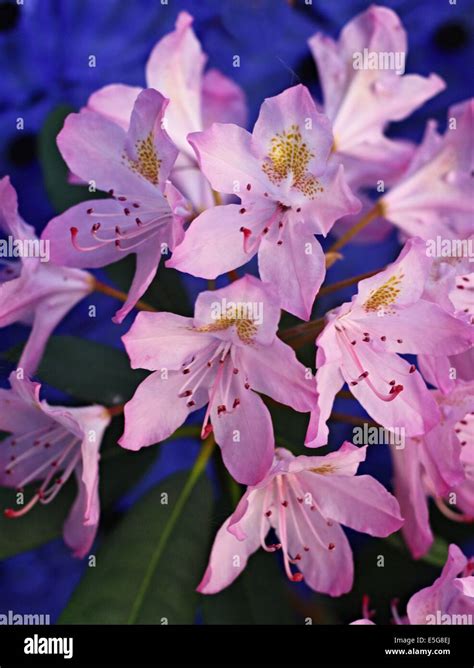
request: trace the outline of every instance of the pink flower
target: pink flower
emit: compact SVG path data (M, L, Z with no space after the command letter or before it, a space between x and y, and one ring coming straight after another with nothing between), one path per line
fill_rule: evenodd
M409 624L472 624L472 615L474 615L474 592L472 572L474 564L466 558L459 548L454 544L450 544L448 558L440 576L432 585L421 590L412 596L407 605ZM463 577L457 577L460 573Z
M194 318L187 318L169 313L139 313L130 331L123 338L133 368L144 368L154 371L138 388L133 398L125 407L125 432L119 442L124 447L134 450L166 439L184 422L190 413L208 404L202 427L203 439L213 430L227 468L240 483L255 484L265 476L272 463L274 439L270 415L258 393L262 393L301 412L309 412L316 399L313 374L298 362L292 349L275 336L280 313L279 305L269 288L253 277L247 276L218 291L202 292L197 299Z
M259 485L248 488L233 514L226 521L216 535L208 566L198 589L203 594L217 593L231 584L244 569L249 556L261 547L269 553L281 548L286 572L290 580L298 582L303 579L314 590L336 596L346 593L351 589L353 581L353 563L350 545L340 525L344 525L373 536L386 536L398 530L403 523L396 500L383 486L369 475L355 476L359 463L365 459L366 450L345 442L338 451L322 457L293 456L289 451L281 448L276 450L273 468ZM270 529L274 529L280 542L276 545L266 545L265 538Z
M474 379L474 346L457 355L418 355L418 364L421 371L427 382L439 388L443 393L447 394L455 388L457 381L469 381ZM432 281L430 286L429 297L438 303L449 312L454 313L460 320L474 324L474 273L462 275L457 275L453 270L442 278ZM454 268L446 262L440 264L450 266L450 270Z
M175 30L162 38L155 46L149 58L146 68L147 87L155 89L169 99L164 121L166 129L180 152L170 179L193 203L196 208L203 209L213 205L211 188L199 170L194 153L186 138L189 133L203 130L215 122L230 122L245 126L247 114L245 96L241 88L214 68L203 74L207 57L203 52L192 28L193 17L183 11L178 15ZM89 98L88 108L102 114L120 125L127 131L134 103L141 89L136 87L114 84L100 89Z
M425 555L433 543L433 535L430 527L428 507L428 498L432 497L443 514L455 521L474 521L474 381L469 383L458 383L450 394L445 395L438 391L431 392L438 404L441 414L441 420L430 432L419 438L407 438L404 449L394 449L392 454L395 474L395 493L399 502L405 521L402 531L408 546L415 559ZM458 507L462 512L456 512L450 506Z
M50 221L41 238L50 240L52 260L58 264L81 267L100 267L117 261L131 253L136 253L136 271L127 300L114 317L114 322L122 322L153 280L162 255L172 248L182 239L184 218L189 214L185 200L167 179L178 152L161 126L167 102L159 92L145 89L138 97L135 103L128 132L103 116L88 110L69 115L58 137L58 145L71 170L82 179L93 180L97 188L110 194L111 198L82 202Z
M472 232L472 221L474 210L472 195L472 179L473 159L471 150L474 103L472 99L452 107L448 113L448 126L443 137L436 132L436 122L429 122L423 141L416 151L406 172L393 188L382 199L383 212L385 217L407 234L429 240L435 240L437 236L447 239L467 238Z
M342 165L327 164L333 141L329 120L319 113L307 89L298 85L263 103L252 135L232 124L214 124L207 132L191 134L188 138L195 149L201 168L216 191L238 194L242 203L215 207L204 212L192 224L167 265L200 277L212 278L247 263L257 252L261 279L276 286L284 309L304 319L309 319L314 299L325 276L325 261L323 251L313 235L326 235L339 217L358 211L360 204L346 185Z
M48 505L56 496L74 471L79 491L64 527L64 539L77 557L84 557L91 548L96 533L99 520L98 472L99 450L103 435L110 421L110 415L104 407L96 405L80 408L51 406L45 401L39 401L40 385L27 379L20 379L14 371L10 376L11 390L0 389L0 429L11 434L0 443L0 485L20 489L31 483L38 483L38 489L27 503L18 510L6 509L5 514L11 518L18 518L24 515L37 503Z
M48 339L52 332L65 315L82 299L94 289L94 279L88 272L51 265L48 261L48 253L40 253L41 247L32 227L26 224L18 213L17 195L7 176L0 180L0 230L17 244L23 244L29 256L21 255L21 262L7 261L0 277L0 328L18 322L31 325L32 329L18 364L26 374L34 373L39 363ZM35 256L31 255L35 248L39 251ZM47 245L42 248L48 251Z
M455 544L450 544L447 559L440 576L432 585L417 592L409 600L407 606L407 616L400 618L395 606L396 600L392 605L393 623L400 625L437 625L472 624L472 616L474 612L474 578L471 574L474 569L474 561L467 559ZM363 608L363 618L351 623L354 625L366 624L370 625L374 624L370 618L374 613L368 610L368 603L365 597ZM463 577L457 577L460 573Z
M445 84L439 77L433 74L426 78L418 75L403 75L407 50L407 35L397 15L386 7L372 6L353 19L343 28L338 42L325 35L318 33L309 40L309 45L318 67L324 96L324 111L333 124L336 156L346 167L350 185L375 185L377 180L390 178L406 166L413 150L409 142L389 139L383 133L389 122L404 119L431 97L444 89ZM394 62L386 60L393 57Z
M396 261L375 276L360 282L358 292L352 299L331 313L328 324L317 340L316 377L319 396L317 408L312 415L307 437L307 445L314 447L324 445L327 441L328 430L326 422L330 415L335 396L346 381L351 392L373 419L388 429L404 427L407 436L415 436L429 431L439 420L439 412L435 401L415 367L400 357L399 354L457 355L472 346L473 334L471 327L436 304L423 298L424 289L430 270L431 261L426 254L425 244L420 239L410 239Z

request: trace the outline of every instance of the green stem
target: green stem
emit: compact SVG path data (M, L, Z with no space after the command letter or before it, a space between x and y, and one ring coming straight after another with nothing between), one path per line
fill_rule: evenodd
M215 444L212 434L204 443L177 501L160 537L160 539L154 551L150 562L132 607L127 623L130 624L135 624L138 618L147 591L149 587L157 566L168 540L183 509L192 491L201 475L204 471L208 461L213 451Z

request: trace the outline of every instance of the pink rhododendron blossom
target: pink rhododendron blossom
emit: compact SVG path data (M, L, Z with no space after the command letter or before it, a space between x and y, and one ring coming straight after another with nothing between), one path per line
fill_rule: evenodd
M144 368L154 371L137 389L133 398L125 405L125 432L119 442L124 447L134 450L166 439L184 422L189 414L207 404L202 430L202 438L213 430L227 468L240 483L255 484L264 477L272 463L274 443L272 424L268 410L257 392L264 394L301 412L309 412L316 401L313 375L297 359L292 349L275 336L280 313L278 301L267 286L251 276L247 276L218 291L202 292L197 299L194 319L167 313L139 313L130 331L122 338L134 368Z
M351 548L340 524L373 536L386 536L398 530L403 523L396 500L378 481L368 475L356 476L359 463L365 460L366 449L345 442L338 451L322 457L293 456L287 449L278 448L275 453L274 465L266 477L259 485L248 488L233 514L226 521L216 535L208 566L197 591L206 594L217 593L232 583L245 567L249 556L261 547L270 553L281 547L286 575L293 581L304 581L314 590L336 596L346 593L351 589L353 580L353 562ZM270 529L274 529L280 542L276 545L266 545L265 538Z
M436 125L433 121L428 124L424 139L417 149L407 170L400 180L382 199L384 216L407 234L429 240L435 240L437 236L444 239L463 239L472 234L472 224L474 209L472 194L472 171L473 167L472 136L474 101L472 98L449 109L447 129L442 137L436 131Z
M432 497L441 511L449 518L458 521L474 521L474 382L466 383L458 382L453 391L446 395L438 391L431 392L438 404L441 415L440 422L428 433L420 437L406 439L404 449L393 449L392 453L395 475L395 490L405 521L402 531L409 548L415 559L423 556L432 545L433 537L429 521L428 497Z
M203 74L207 58L192 28L193 18L186 12L181 12L177 18L175 30L162 38L156 45L151 53L146 68L147 87L157 90L169 100L164 119L166 129L180 152L170 177L172 181L198 209L205 208L213 204L211 188L199 169L193 150L187 141L187 134L207 128L214 122L245 124L247 115L245 96L240 87L216 69L211 69ZM112 84L100 89L89 98L88 108L102 114L120 125L127 131L134 103L141 88L117 84Z
M51 406L45 401L40 401L40 385L27 379L20 379L14 371L10 376L11 390L0 389L0 429L11 434L0 443L0 485L20 489L31 483L38 484L37 490L26 504L15 509L4 510L7 517L18 518L24 515L38 503L46 505L53 501L74 471L78 485L78 494L64 526L64 540L79 558L85 556L91 548L96 533L99 520L98 469L100 444L104 433L110 421L110 415L104 407L96 405L80 408Z
M317 65L324 96L324 112L333 123L335 157L344 164L350 185L375 185L379 179L391 179L406 166L413 152L412 146L406 141L389 139L383 133L389 122L403 120L427 100L445 88L445 84L437 75L431 74L428 78L417 75L404 75L407 37L399 18L391 9L379 6L372 6L353 19L344 27L337 42L325 35L318 33L309 40L309 45Z
M440 576L432 585L421 590L412 596L407 605L407 616L410 624L472 624L472 615L474 615L474 592L472 586L473 579L472 575L474 563L468 560L456 545L450 544L448 558Z
M49 264L47 253L40 255L41 248L32 227L25 223L18 213L17 195L7 176L0 180L0 230L16 243L21 244L23 249L20 262L16 262L14 258L3 261L4 267L0 275L0 328L17 322L30 325L32 328L18 364L28 375L34 373L39 363L49 337L55 328L67 313L81 300L94 289L94 279L89 273L75 269L66 268Z
M161 126L167 102L160 93L150 89L142 92L135 103L129 128L127 132L113 122L94 112L86 110L68 116L63 129L58 136L58 145L64 158L73 172L85 180L93 180L97 188L111 194L110 198L82 202L50 221L41 238L50 240L52 260L58 264L81 267L100 267L117 261L131 253L137 254L135 276L125 303L117 312L114 319L117 323L122 321L147 289L154 277L161 258L183 238L183 221L189 213L185 200L167 179L177 156L177 150Z
M447 559L440 576L432 585L421 590L414 594L407 603L407 616L400 617L396 609L395 600L392 605L393 623L400 625L441 625L472 624L472 616L474 612L474 578L471 574L474 570L474 563L472 559L468 560L456 544L450 544ZM374 624L371 618L375 612L368 610L368 605L364 599L363 612L364 617L351 623L353 625ZM455 577L459 575L463 577Z
M326 422L330 415L336 393L347 383L350 390L372 418L388 429L404 427L407 436L415 436L429 431L439 420L439 412L435 401L415 367L400 357L398 353L403 354L457 355L472 346L473 333L469 323L462 321L433 302L423 299L423 291L430 269L431 260L427 257L425 245L419 238L408 241L397 260L380 273L360 282L357 295L330 314L328 324L317 339L316 377L319 396L317 409L312 414L306 442L311 447L324 445L327 441L328 431Z
M326 235L339 217L358 211L360 204L346 185L342 165L328 163L333 141L329 119L318 112L307 89L299 84L264 102L252 134L232 124L215 124L207 131L190 135L188 139L195 149L201 167L216 191L238 194L242 203L215 207L202 213L192 224L167 265L200 277L212 278L247 263L257 252L260 277L275 286L284 309L304 319L309 319L314 299L325 276L325 261L323 251L313 235Z
M462 353L455 355L418 355L418 362L420 370L426 380L431 384L437 387L444 393L448 393L454 389L457 381L469 381L474 379L474 346ZM432 282L429 293L431 300L436 301L450 312L454 312L460 320L474 324L474 273L456 276L453 271L447 278Z

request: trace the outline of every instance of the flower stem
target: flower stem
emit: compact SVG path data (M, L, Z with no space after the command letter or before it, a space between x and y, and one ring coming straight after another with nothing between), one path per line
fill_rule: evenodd
M136 597L133 603L132 608L127 623L132 624L136 623L146 594L160 559L177 521L179 518L188 499L198 480L204 471L208 461L215 447L215 442L212 433L204 442L202 447L179 496L161 535L157 545L154 551Z
M379 200L371 209L352 227L335 242L329 249L328 253L334 253L338 251L371 222L380 215L383 215L383 209L382 204ZM335 257L329 266L330 266L336 261Z
M325 322L325 318L319 318L314 320L300 324L282 331L279 334L279 338L295 349L300 347L309 341L314 340L317 335L324 328Z
M372 420L367 418L363 418L333 411L330 416L329 420L336 422L344 423L357 426L364 426L365 423L369 426L380 426L376 422Z
M322 296L326 295L343 288L354 284L360 281L370 277L378 273L384 269L382 268L368 272L367 272L345 279L323 287L319 290L318 296Z
M96 279L94 285L95 291L100 292L107 295L117 299L122 302L125 302L129 296L124 292L112 287ZM143 301L144 300L139 300L135 305L136 309L144 311L156 312L157 309Z

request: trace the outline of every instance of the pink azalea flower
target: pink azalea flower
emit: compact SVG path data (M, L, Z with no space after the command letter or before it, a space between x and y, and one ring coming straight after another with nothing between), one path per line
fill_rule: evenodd
M432 585L417 592L409 600L407 606L407 615L401 618L396 610L395 601L392 605L393 623L400 625L423 625L472 624L472 615L474 611L474 578L471 574L474 569L474 563L472 559L468 560L455 544L450 544L447 560L440 576ZM351 625L374 625L370 618L374 613L368 610L368 605L364 600L363 611L363 618L355 621ZM463 577L457 577L460 573Z
M175 30L164 37L158 42L151 53L146 68L146 87L156 89L170 100L165 116L165 127L180 152L171 175L171 180L199 210L213 205L212 190L197 165L194 153L186 138L189 133L203 130L215 122L230 122L245 126L247 114L245 96L241 88L217 70L212 68L203 74L207 58L192 28L193 18L184 10L178 15ZM88 108L102 114L120 125L127 131L134 103L142 89L114 83L101 89L89 97Z
M436 304L422 297L432 261L426 255L425 244L419 239L410 239L396 261L376 275L360 282L357 295L330 314L328 324L317 340L316 379L319 396L317 409L313 412L307 436L307 445L314 447L324 445L327 441L328 430L326 422L330 415L336 394L346 381L351 392L374 420L388 429L403 428L409 437L428 432L439 421L439 412L435 401L416 368L397 355L419 353L457 355L472 346L473 334L471 327Z
M336 596L349 592L353 582L353 561L350 545L340 525L344 525L373 536L386 536L398 530L403 523L396 500L378 481L368 475L356 476L359 463L365 459L366 450L345 442L338 451L322 457L293 456L288 450L277 448L273 468L259 485L248 488L234 512L226 521L216 535L208 566L198 589L203 594L217 593L232 583L245 568L248 559L260 546L269 553L281 548L286 572L290 580L298 582L304 579L313 590ZM274 529L280 542L276 545L266 545L265 538L270 529Z
M37 256L21 257L21 262L7 261L0 278L0 328L18 322L31 325L32 329L18 364L26 374L34 373L39 363L49 337L62 318L81 300L94 289L94 279L88 272L53 265L41 259L48 259L46 253L43 257ZM0 180L0 230L14 241L29 244L29 254L36 247L40 250L33 228L25 223L18 213L17 195L7 176Z
M403 449L394 449L392 453L395 475L395 493L399 502L405 521L402 531L408 546L415 559L425 555L434 541L429 520L428 498L432 497L443 514L455 521L474 521L474 382L458 383L450 394L446 395L438 391L431 392L440 407L441 420L430 432L421 437L407 439ZM451 506L460 508L461 512L455 512Z
M167 102L160 93L153 90L145 90L138 96L133 109L130 126L127 132L113 122L94 112L86 110L68 116L63 129L58 136L58 145L64 158L73 172L84 179L94 181L97 188L110 194L111 198L82 202L50 221L41 238L50 240L52 260L58 264L81 267L100 267L117 261L131 253L137 254L135 275L125 304L115 313L114 322L121 322L147 289L154 277L161 258L183 238L183 221L189 213L185 201L176 189L167 179L178 153L161 126Z
M0 389L0 429L11 434L0 443L0 485L20 489L31 483L38 483L38 489L27 503L18 510L8 509L4 512L8 518L20 518L38 503L46 505L53 501L74 471L78 485L78 494L64 526L64 539L77 557L84 557L91 548L96 533L99 520L98 472L99 450L103 435L110 421L110 415L104 407L96 405L80 408L51 406L45 401L40 401L40 385L27 379L19 379L14 371L10 377L11 390Z
M474 593L472 572L474 564L466 558L459 548L454 544L450 544L448 558L440 576L432 585L421 590L411 597L407 605L407 613L410 624L472 624L472 616L474 612ZM457 577L460 573L463 577Z
M438 388L446 394L450 392L455 388L457 381L469 381L474 379L474 346L464 352L457 355L418 355L418 362L421 372L427 381ZM435 279L430 287L430 298L438 303L450 312L454 312L459 319L474 324L474 273L456 276L453 272L441 281Z
M406 172L393 188L382 199L384 216L406 234L429 240L435 240L437 236L447 239L467 238L472 232L472 221L474 210L472 195L472 180L473 158L471 149L474 103L472 99L452 107L448 113L448 126L443 137L436 132L436 122L429 122L423 141L416 151ZM454 121L455 125L449 126Z
M390 178L396 173L405 168L413 152L412 146L406 141L388 139L383 133L389 122L404 119L431 97L444 89L445 84L439 77L433 74L426 78L418 75L403 75L407 45L407 35L397 15L386 7L372 6L351 20L343 29L337 42L325 35L318 33L309 40L309 45L318 68L324 97L324 111L333 123L336 156L346 167L350 185L375 185L377 180ZM400 62L384 63L382 59L388 55L398 58Z
M195 149L201 167L216 191L238 194L242 203L215 207L202 213L192 224L167 265L200 277L213 278L247 263L257 252L261 279L276 286L284 309L304 319L309 319L314 299L325 276L325 261L324 254L314 234L326 235L339 217L358 211L360 204L346 185L342 165L327 164L333 141L330 124L327 118L319 113L307 89L298 85L263 103L252 134L232 124L215 124L206 132L191 134L188 138Z
M119 442L124 447L134 450L166 439L184 422L189 414L207 404L202 431L203 439L213 430L227 468L240 483L255 484L264 477L272 463L274 439L270 414L257 392L262 393L301 412L309 412L316 401L313 375L297 359L292 349L275 336L280 313L279 304L269 287L253 277L247 276L222 289L201 293L196 302L194 319L167 313L139 313L130 331L123 338L133 368L144 368L154 371L138 388L133 398L125 407L125 432Z

